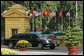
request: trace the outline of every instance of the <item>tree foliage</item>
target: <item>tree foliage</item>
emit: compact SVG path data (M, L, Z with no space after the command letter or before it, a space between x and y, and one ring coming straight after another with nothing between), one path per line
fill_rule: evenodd
M66 46L81 46L81 42L80 41L82 38L81 39L82 31L80 27L75 27L71 28L70 25L65 32L65 35L61 38L65 39L62 41L64 42Z
M37 23L35 24L42 24L43 30L45 26L44 26L45 24L48 28L49 29L57 30L55 29L55 25L58 29L60 24L61 26L60 22L61 24L61 20L62 19L58 18L58 15L61 9L63 10L63 25L65 29L66 29L69 24L69 20L67 16L66 18L66 14L70 8L71 17L70 15L70 17L71 25L70 23L71 27L77 26L76 25L76 8L75 4L76 6L76 1L1 1L1 13L4 13L2 12L8 9L8 7L10 7L15 4L19 4L23 5L26 9L26 11L33 9L32 8L36 11L40 9L42 10L42 15L44 11L48 9L50 10L48 11L52 11L56 10L56 24L55 22L55 18L52 18L49 13L49 18L46 18L42 16L41 17L37 17L35 22ZM78 1L78 4L77 9L78 7L77 15L78 13L77 20L78 20L77 25L81 27L83 30L83 1ZM1 15L1 31L4 32L4 19ZM43 21L38 20L40 19Z

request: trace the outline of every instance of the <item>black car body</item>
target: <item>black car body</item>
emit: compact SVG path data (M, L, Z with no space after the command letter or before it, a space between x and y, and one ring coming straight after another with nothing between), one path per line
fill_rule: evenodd
M29 41L32 45L32 47L37 47L41 49L43 49L43 47L51 47L49 48L53 49L57 46L59 45L59 44L57 40L54 40L48 39L41 34L29 33L18 33L20 34L16 34L11 37L12 38L6 39L5 40L4 44L7 45L9 45L10 48L13 48L19 40L25 40Z

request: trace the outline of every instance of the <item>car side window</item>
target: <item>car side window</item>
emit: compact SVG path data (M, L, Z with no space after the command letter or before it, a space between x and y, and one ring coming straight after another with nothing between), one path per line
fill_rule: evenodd
M11 39L15 39L17 35L13 35L11 38Z
M25 35L25 38L29 40L33 40L37 38L36 35L32 34L29 34Z
M26 34L25 37L25 39L30 40L31 39L31 35L30 34Z
M40 39L35 33L33 36L33 40L36 40Z
M32 39L33 39L33 35L31 34L29 38Z
M24 39L24 34L22 34L17 36L19 37L17 38Z

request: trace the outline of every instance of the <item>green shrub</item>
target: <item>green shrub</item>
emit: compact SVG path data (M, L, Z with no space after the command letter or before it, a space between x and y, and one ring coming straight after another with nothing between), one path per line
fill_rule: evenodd
M32 44L30 43L28 43L28 47L32 47Z
M75 27L71 28L70 25L65 32L65 35L61 38L65 39L63 41L66 46L81 46L81 42L80 41L82 38L80 36L82 33L81 34L82 30L80 27Z
M22 47L23 48L28 47L29 42L25 40L19 40L16 45L16 47Z

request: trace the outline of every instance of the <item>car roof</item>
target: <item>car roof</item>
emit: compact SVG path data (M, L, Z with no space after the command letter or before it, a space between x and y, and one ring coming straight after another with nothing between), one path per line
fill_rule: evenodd
M18 33L13 35L18 35L29 34L37 34L35 33Z
M28 32L31 33L41 34L43 32Z

